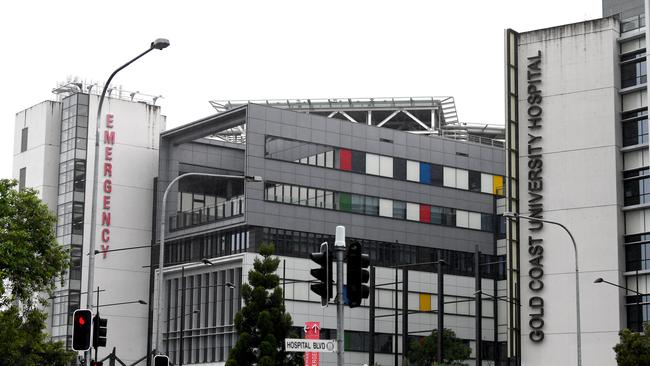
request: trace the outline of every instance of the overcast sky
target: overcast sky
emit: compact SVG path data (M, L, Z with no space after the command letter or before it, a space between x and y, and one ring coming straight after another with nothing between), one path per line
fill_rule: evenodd
M0 178L12 177L14 113L53 97L51 91L57 83L72 77L103 83L113 70L147 48L152 40L160 37L169 39L172 46L162 51L154 51L118 74L113 83L126 89L165 97L159 104L167 118L167 128L175 127L214 113L207 100L327 98L360 97L454 96L461 122L503 124L503 30L507 28L524 31L601 17L601 0L559 0L339 1L120 1L5 1L0 9Z

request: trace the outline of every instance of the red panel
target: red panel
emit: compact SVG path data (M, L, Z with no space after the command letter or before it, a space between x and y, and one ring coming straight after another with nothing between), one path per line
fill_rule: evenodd
M424 222L429 223L431 222L431 210L429 205L420 204L420 222Z
M340 169L342 170L351 171L352 164L351 162L352 158L352 154L350 150L344 149L340 149Z

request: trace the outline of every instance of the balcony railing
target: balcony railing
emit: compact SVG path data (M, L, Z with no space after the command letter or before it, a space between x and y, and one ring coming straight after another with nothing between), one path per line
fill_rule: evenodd
M208 224L244 215L245 205L244 196L239 196L219 204L189 211L183 211L177 212L176 216L169 217L169 223L170 231L175 231Z

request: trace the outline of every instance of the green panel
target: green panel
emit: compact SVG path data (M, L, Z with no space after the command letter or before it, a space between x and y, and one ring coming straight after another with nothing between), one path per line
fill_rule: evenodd
M346 331L344 331L344 350L347 351L350 349L350 337L348 332Z
M340 193L340 210L343 211L347 211L347 212L351 211L351 197L350 193Z

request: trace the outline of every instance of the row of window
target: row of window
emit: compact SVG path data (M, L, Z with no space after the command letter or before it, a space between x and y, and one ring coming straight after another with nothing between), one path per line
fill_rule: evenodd
M650 295L645 295L643 296L637 295L627 296L626 297L627 328L636 332L642 332L644 323L650 321Z
M361 242L364 253L369 254L371 265L381 267L387 267L425 262L433 262L441 259L445 260L448 265L444 267L445 274L464 276L474 276L475 253L446 249L417 246L403 243L396 243L355 238L347 239ZM320 244L324 242L334 243L334 235L261 227L249 227L250 241L250 251L255 253L260 243L274 243L276 255L292 257L309 258L310 253L319 251ZM497 256L485 254L481 254L479 263L491 263L487 265L480 265L482 277L502 280L505 279L505 256ZM426 272L436 272L436 266L428 265L410 267L414 270Z
M626 271L634 271L650 269L650 233L642 233L644 234L630 235L626 235L624 240L625 244Z
M373 216L377 216L433 224L493 232L493 215L489 214L409 202L400 201L369 196L284 184L267 182L265 186L265 199L269 201L341 211Z
M646 63L645 50L639 50L635 52L626 54L621 56L621 63L620 67L621 73L621 88L631 87L636 85L645 84L647 81L647 67Z
M346 149L270 136L266 136L265 155L268 158L353 172L384 177L442 187L446 187L498 195L504 195L502 176L422 162Z

